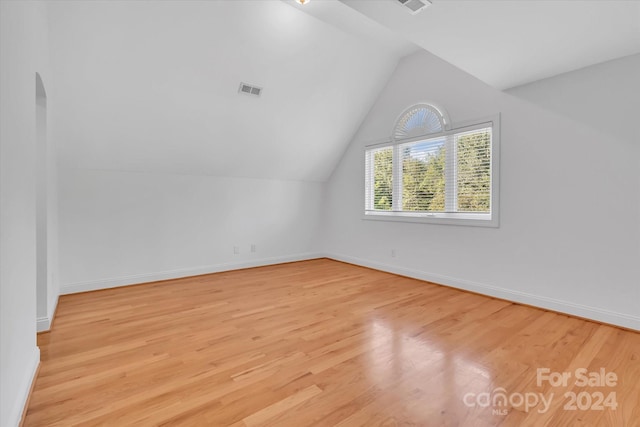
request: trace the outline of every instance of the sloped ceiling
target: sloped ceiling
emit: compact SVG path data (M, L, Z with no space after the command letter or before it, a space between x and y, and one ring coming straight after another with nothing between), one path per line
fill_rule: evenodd
M595 0L432 0L431 6L414 16L394 0L340 0L349 6L439 57L498 89L509 88L609 60L640 52L640 1Z
M368 32L364 26L357 31L345 31L334 23L327 23L280 0L253 1L57 1L48 3L56 100L56 130L62 165L68 167L322 181L328 178L350 140L393 71L399 57L416 48L393 37L381 46L381 28L376 24L378 34ZM258 99L237 93L241 81L263 87L263 93ZM332 2L333 11L342 10L353 20L369 20L336 1Z
M318 181L327 180L365 116L393 72L399 58L423 48L497 88L502 89L640 51L640 1L484 1L436 0L424 11L414 17L393 0L314 0L302 7L290 0L218 1L172 0L144 1L93 1L57 0L48 3L53 75L54 132L62 166L113 170L142 171ZM256 99L237 92L241 81L263 87L263 95Z

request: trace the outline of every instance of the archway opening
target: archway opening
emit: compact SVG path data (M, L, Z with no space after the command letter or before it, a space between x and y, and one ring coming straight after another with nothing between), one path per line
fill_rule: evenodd
M47 221L47 106L47 97L43 81L37 72L35 76L36 96L35 102L36 106L36 267L36 284L37 316L38 320L47 318L48 294L48 278ZM37 329L41 329L40 324L39 320Z

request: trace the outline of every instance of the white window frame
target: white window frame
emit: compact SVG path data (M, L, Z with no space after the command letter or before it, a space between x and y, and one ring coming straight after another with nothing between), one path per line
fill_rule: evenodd
M422 223L449 225L474 226L499 228L500 205L499 201L500 173L500 114L491 116L476 120L459 123L442 132L398 140L386 140L385 142L366 145L364 149L365 155L365 167L373 168L373 163L366 158L371 154L370 150L389 147L393 147L393 180L399 184L394 186L402 195L401 182L400 145L404 144L446 136L488 127L492 128L491 155L491 213L479 213L447 212L441 213L401 211L400 203L401 198L393 194L392 211L371 210L365 205L367 200L373 201L373 190L372 181L366 178L373 176L373 172L365 170L365 194L370 196L365 198L363 220ZM447 186L451 186L455 192L455 171L448 170L445 176ZM451 149L447 151L447 156L456 154ZM447 206L446 210L455 210L456 206ZM458 199L453 197L454 203ZM449 163L455 165L456 161Z

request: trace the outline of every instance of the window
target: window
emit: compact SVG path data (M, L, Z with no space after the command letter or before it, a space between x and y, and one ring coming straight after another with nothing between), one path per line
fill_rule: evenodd
M498 226L498 183L499 117L474 122L450 129L448 119L441 109L424 103L408 109L395 124L392 141L366 147L365 198L365 219L430 222L448 224Z

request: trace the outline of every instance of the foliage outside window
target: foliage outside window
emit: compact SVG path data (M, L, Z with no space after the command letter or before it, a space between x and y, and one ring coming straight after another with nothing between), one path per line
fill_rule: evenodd
M403 129L396 128L395 134L410 137L366 148L366 180L365 215L372 219L422 218L433 222L454 223L480 221L486 224L475 224L497 226L495 206L497 190L495 153L497 145L495 139L496 120L480 123L451 130L444 130L444 118L435 124L433 116L439 110L431 109L427 115L418 107L408 111L413 117L402 116L398 123ZM432 133L424 136L410 136L411 129L406 126L412 122L424 132L424 120L429 120ZM422 116L422 120L416 120L414 116Z

